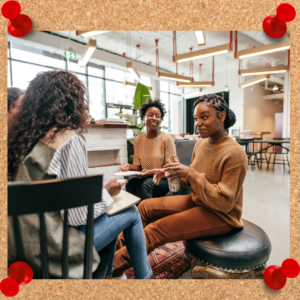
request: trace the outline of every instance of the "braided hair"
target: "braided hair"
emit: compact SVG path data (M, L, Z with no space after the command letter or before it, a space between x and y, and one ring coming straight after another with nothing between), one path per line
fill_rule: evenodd
M205 95L200 97L194 102L192 114L194 111L197 105L201 102L206 102L208 106L215 108L216 110L220 112L225 111L226 115L224 122L224 126L225 130L234 125L236 121L236 117L234 112L230 109L229 109L227 104L225 100L221 97L215 94L208 94L210 95ZM219 113L217 113L217 117L219 118Z

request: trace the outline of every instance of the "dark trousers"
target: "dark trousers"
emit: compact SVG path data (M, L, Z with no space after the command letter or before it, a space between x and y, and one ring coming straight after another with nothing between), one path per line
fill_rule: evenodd
M126 191L138 197L142 200L153 198L166 196L166 195L169 191L168 181L167 178L162 178L159 184L159 185L154 184L153 181L153 176L145 178L138 177L130 178L126 186Z

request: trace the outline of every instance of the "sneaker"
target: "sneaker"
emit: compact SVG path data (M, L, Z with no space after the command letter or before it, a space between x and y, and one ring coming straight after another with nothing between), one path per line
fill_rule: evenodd
M114 279L127 279L127 276L125 272L120 276L111 278Z

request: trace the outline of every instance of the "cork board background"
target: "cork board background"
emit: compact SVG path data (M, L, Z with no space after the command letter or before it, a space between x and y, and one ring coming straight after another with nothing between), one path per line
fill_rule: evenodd
M262 22L265 17L276 14L277 5L286 1L262 0L122 0L88 0L84 1L74 0L20 0L22 13L27 15L33 20L33 31L56 30L72 31L77 30L109 30L113 31L128 30L145 30L149 31L178 30L204 30L241 31L262 30ZM289 279L286 285L282 290L274 291L268 288L262 280L148 280L144 281L132 280L117 281L113 280L34 280L29 284L21 287L16 299L100 299L104 298L117 299L251 299L300 299L300 276L295 279ZM291 110L290 127L291 150L290 155L291 164L290 173L290 210L291 220L290 229L291 251L290 256L300 262L300 156L300 107L299 102L300 84L300 0L287 1L293 5L298 14L293 22L287 24L291 34L290 39L291 46L290 55L290 106ZM7 20L0 16L0 155L0 254L0 280L7 278L7 99ZM0 299L7 298L0 293ZM7 1L0 0L1 6Z

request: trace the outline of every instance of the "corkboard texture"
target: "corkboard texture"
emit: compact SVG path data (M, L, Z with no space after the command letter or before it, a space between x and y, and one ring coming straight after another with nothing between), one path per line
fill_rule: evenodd
M262 22L265 17L275 14L277 6L285 1L263 0L133 0L88 0L84 1L74 0L21 0L22 13L27 15L33 20L33 30L40 31L109 30L113 31L128 30L166 31L177 30L183 31L192 30L241 31L262 30ZM274 291L266 287L263 280L129 280L116 281L112 280L35 280L25 286L21 286L20 292L14 299L44 299L190 299L252 299L300 299L300 276L295 279L290 279L282 290ZM290 256L300 262L300 164L300 107L299 103L300 85L300 0L286 1L294 6L298 15L288 26L291 47L290 52L290 133L291 147L290 158L291 162L290 175ZM1 280L7 277L7 100L7 20L0 16L0 23L0 146L0 195L1 209L0 213L1 239L0 276ZM0 299L7 298L0 293ZM1 7L6 1L1 0Z

